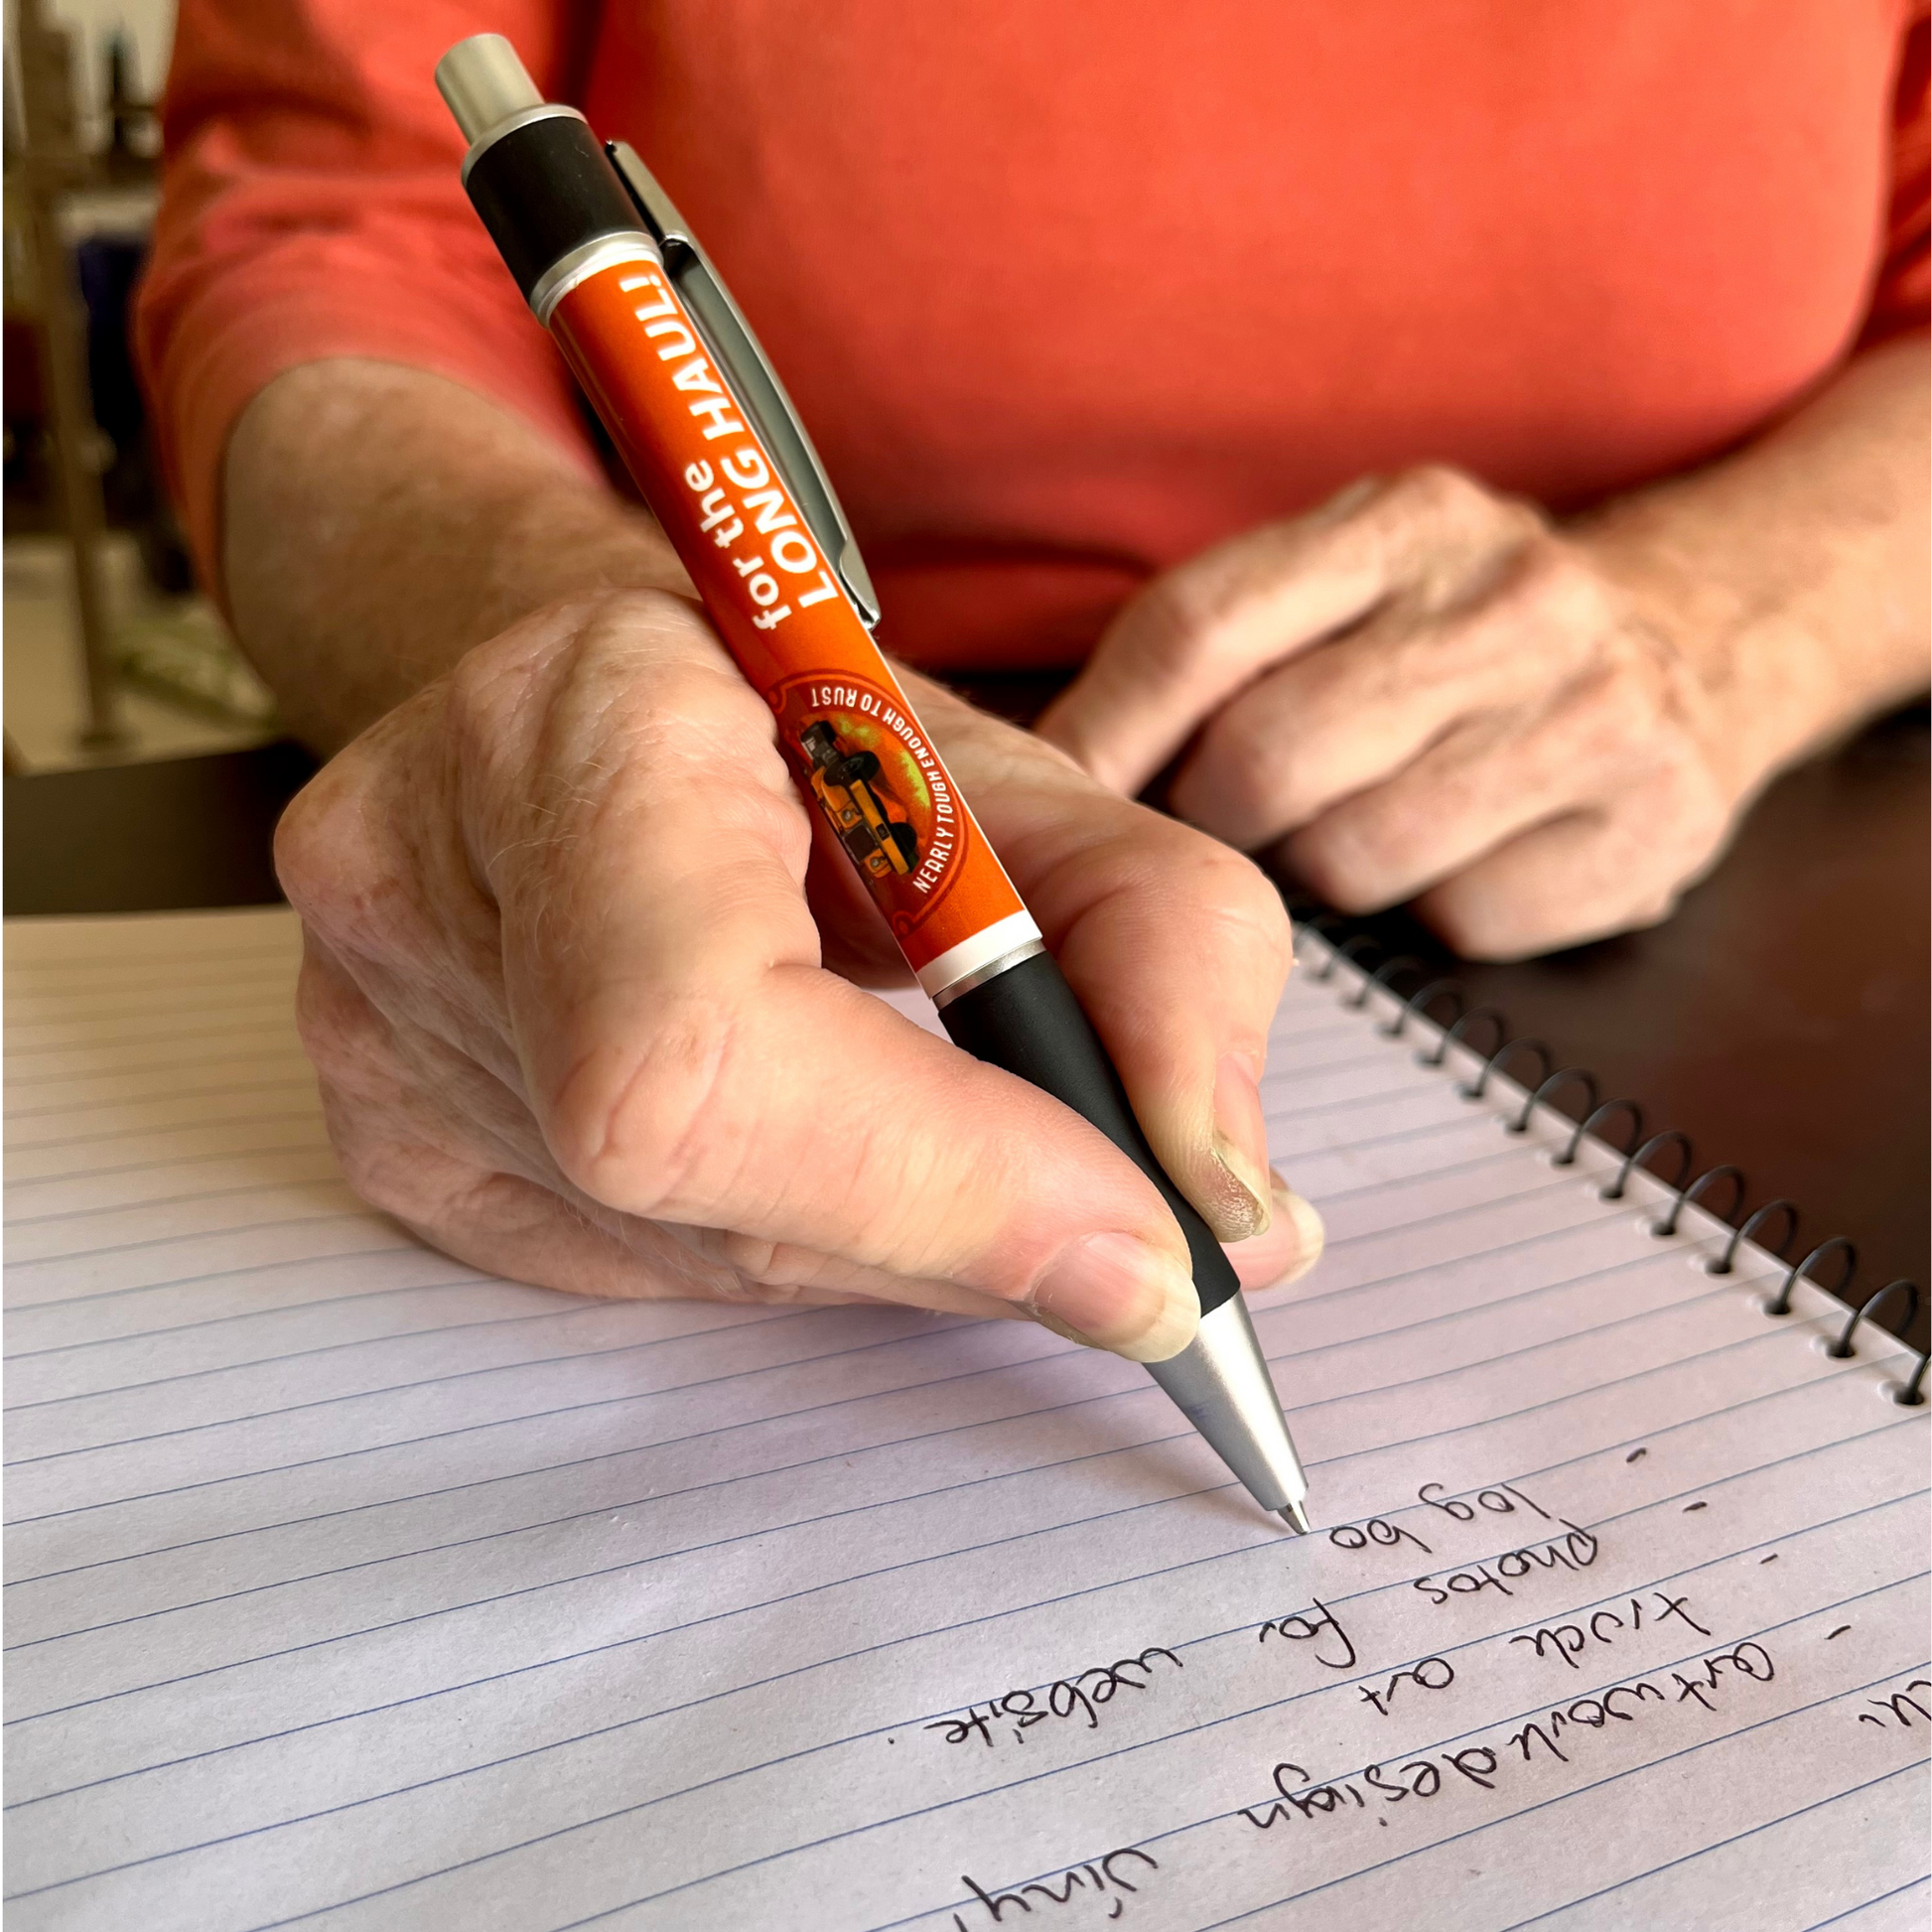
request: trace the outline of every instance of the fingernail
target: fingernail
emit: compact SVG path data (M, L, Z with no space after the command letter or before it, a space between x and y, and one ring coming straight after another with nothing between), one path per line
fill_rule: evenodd
M1296 1236L1297 1250L1295 1258L1277 1285L1291 1283L1306 1275L1319 1258L1325 1243L1325 1227L1316 1209L1307 1200L1294 1191L1280 1175L1270 1171L1272 1198L1275 1210L1291 1224Z
M1249 1239L1264 1232L1270 1225L1272 1190L1267 1159L1266 1132L1258 1086L1244 1058L1231 1052L1220 1059L1215 1076L1213 1152L1230 1184L1226 1204L1213 1217L1216 1235L1225 1242Z
M1060 1335L1141 1362L1163 1361L1179 1352L1193 1337L1199 1318L1198 1297L1187 1269L1165 1253L1125 1233L1109 1232L1082 1237L1061 1251L1035 1285L1030 1302L1035 1317Z

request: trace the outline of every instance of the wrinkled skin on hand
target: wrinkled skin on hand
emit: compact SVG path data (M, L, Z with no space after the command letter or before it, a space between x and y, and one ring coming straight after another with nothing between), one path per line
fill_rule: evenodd
M299 1013L335 1144L355 1190L443 1249L483 1268L551 1287L608 1296L904 1303L961 1312L1029 1315L1139 1360L1161 1359L1186 1343L1196 1317L1181 1234L1146 1179L1092 1129L1044 1094L916 1028L827 965L864 977L895 970L889 935L839 858L830 865L777 751L770 717L687 600L635 590L547 607L477 649L354 741L299 796L278 833L277 867L306 931ZM926 686L913 696L1115 1057L1154 1147L1256 1284L1308 1266L1321 1239L1313 1213L1269 1175L1257 1087L1269 1020L1290 964L1289 927L1274 890L1235 852L1101 788L1059 754Z
M1178 758L1167 800L1180 816L1246 851L1278 850L1285 865L1336 907L1366 913L1406 899L1458 950L1471 956L1518 957L1662 919L1719 855L1764 772L1738 754L1732 657L1609 548L1449 469L1427 468L1355 485L1317 511L1240 535L1154 581L1116 620L1082 675L1042 718L1040 731L1103 781L1131 796Z

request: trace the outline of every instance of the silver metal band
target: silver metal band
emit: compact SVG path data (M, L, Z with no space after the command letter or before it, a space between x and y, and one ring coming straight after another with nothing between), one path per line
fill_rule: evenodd
M1042 939L1035 938L1003 954L947 985L931 996L935 1009L943 1011L952 1001L978 988L1045 950Z
M1042 934L1030 913L1021 910L990 923L917 969L920 988L941 1007L950 999L1028 957L1030 948L1037 951Z
M598 236L561 256L532 287L528 300L532 312L546 328L557 303L572 289L602 269L627 262L642 262L662 270L662 255L653 241L640 230L633 233Z

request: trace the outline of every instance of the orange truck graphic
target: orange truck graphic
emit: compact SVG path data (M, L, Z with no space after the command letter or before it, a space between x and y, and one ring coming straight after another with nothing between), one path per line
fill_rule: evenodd
M825 816L854 862L873 878L911 874L920 861L917 839L904 809L881 780L880 759L869 750L847 751L830 723L820 720L805 726L800 734L801 747L811 761L810 786Z

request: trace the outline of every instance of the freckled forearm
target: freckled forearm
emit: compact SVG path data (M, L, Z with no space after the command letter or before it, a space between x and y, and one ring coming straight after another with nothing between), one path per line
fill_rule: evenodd
M233 432L223 476L223 585L240 641L277 695L293 727L320 750L333 751L519 617L557 598L612 589L690 587L655 523L528 425L454 382L402 366L343 359L292 369L256 395Z
M1739 452L1706 469L1617 500L1584 520L1576 534L1642 600L1648 596L1677 616L1680 634L1699 639L1705 672L1743 736L1739 751L1762 777L1925 688L1932 620L1928 610L1928 392L1926 339L1921 333L1857 356L1802 407Z

